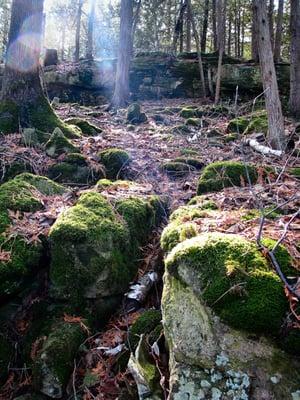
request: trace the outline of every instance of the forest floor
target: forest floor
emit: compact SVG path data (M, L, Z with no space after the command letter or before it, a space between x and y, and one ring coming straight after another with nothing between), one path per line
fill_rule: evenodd
M230 216L223 216L217 223L219 230L234 233L244 232L249 238L255 239L261 226L257 214L248 220L241 219L241 209L266 209L279 207L284 213L274 221L269 219L264 226L264 234L279 240L285 225L299 206L299 179L290 173L291 167L300 167L299 158L287 154L279 158L263 155L242 144L242 136L228 143L226 130L230 117L211 114L204 117L207 126L189 127L190 133L176 133L176 128L186 121L177 113L165 113L166 109L188 106L202 107L200 102L186 99L175 100L149 101L142 103L143 110L148 117L148 122L134 126L126 124L126 111L112 114L99 107L82 107L76 104L60 104L56 111L63 119L71 117L81 117L102 128L103 133L95 137L84 137L73 141L93 163L97 163L97 153L103 149L114 147L123 149L130 153L132 160L127 171L127 178L141 184L146 193L167 196L171 211L186 203L196 195L196 188L200 172L192 168L184 177L172 177L161 169L162 163L180 157L195 157L206 165L215 161L228 160L240 160L260 166L271 165L276 173L269 175L267 181L260 181L252 187L229 188L206 196L215 201L221 210L231 211ZM88 352L74 363L74 375L69 387L70 399L76 390L85 400L96 399L116 399L124 387L131 390L134 385L132 377L125 371L116 371L115 366L118 353L104 354L103 346L112 350L125 342L129 326L135 321L141 310L126 315L121 311L111 319L104 330L90 339L85 344ZM50 201L45 200L46 208L44 212L27 215L28 219L21 224L16 215L14 229L28 232L32 238L48 229L63 208L72 204L81 191L89 188L76 186L74 190L74 197L66 196L58 196ZM43 151L20 147L17 134L12 136L0 138L0 146L9 149L5 157L9 158L11 154L19 154L30 159L36 172L42 175L48 165L53 162ZM160 232L155 232L150 242L144 249L144 259L140 262L139 276L153 269L161 273L163 269L162 255L159 244ZM299 239L300 224L296 220L290 227L284 241L295 261L295 266L300 269L300 251L296 244ZM142 308L158 308L161 289L161 283L159 283ZM88 368L98 379L98 383L89 387L83 384L83 376ZM286 120L286 129L292 133L293 125ZM166 366L166 360L159 365L162 372ZM9 394L9 387L5 387L3 396ZM163 118L159 123L155 121L158 114ZM46 219L46 224L39 224ZM202 229L210 229L204 225Z

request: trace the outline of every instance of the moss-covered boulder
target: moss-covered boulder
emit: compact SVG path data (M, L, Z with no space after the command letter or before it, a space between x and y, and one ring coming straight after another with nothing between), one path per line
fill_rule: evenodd
M195 118L197 117L197 113L196 108L192 108L186 107L182 109L179 115L183 118L186 119Z
M93 124L86 120L82 118L69 118L64 121L64 122L69 125L74 125L80 128L80 129L85 136L94 136L98 135L102 133L102 129Z
M21 234L16 233L14 234L5 232L10 228L12 222L9 214L9 210L19 213L20 219L23 212L35 212L44 208L43 201L43 196L48 195L61 194L66 190L62 187L46 178L25 173L5 183L0 186L0 245L2 256L0 263L0 298L6 297L15 293L21 289L25 281L37 270L43 251L43 247L40 242L32 243L28 242Z
M191 166L184 162L172 161L167 161L169 162L164 162L161 166L161 170L167 173L169 176L174 177L183 177L189 173L193 168Z
M30 147L40 147L49 140L49 139L51 135L48 133L46 133L34 128L25 128L21 131L22 137L22 142L25 146Z
M130 155L124 150L115 148L112 148L101 151L98 155L101 163L105 166L106 170L106 174L109 179L123 178L124 174L124 168L130 163L131 159Z
M174 160L176 162L184 163L188 165L193 169L197 170L201 170L203 168L204 164L202 161L196 158L188 157L179 157Z
M227 132L230 133L249 134L254 132L258 133L262 133L266 134L268 131L268 122L267 115L265 111L260 111L254 113L234 118L229 123L227 127Z
M281 338L281 328L289 307L281 281L264 256L254 243L238 235L219 233L200 233L191 239L182 238L166 257L165 262L166 268L162 301L163 326L170 351L170 397L176 399L188 395L192 398L217 398L260 399L266 396L273 399L292 398L299 388L298 360L281 351L273 342L260 335ZM292 372L294 368L298 368L296 374ZM254 335L250 337L249 332Z
M62 398L66 386L68 382L74 367L74 360L79 347L87 336L86 322L82 321L82 323L78 322L70 323L62 321L53 325L34 363L33 371L34 383L35 388L51 398Z
M136 272L138 253L138 249L145 237L157 222L155 209L152 200L147 201L132 198L120 200L107 200L100 194L92 192L81 195L76 205L61 214L51 229L50 234L52 263L50 268L51 294L56 299L66 300L71 304L81 304L87 299L95 299L123 294Z
M137 124L144 123L147 121L147 117L146 114L141 111L141 107L139 103L133 103L128 107L127 114L127 121L132 124Z
M51 166L48 170L48 174L51 179L55 179L57 182L66 183L91 184L95 182L100 178L105 176L105 171L104 167L97 166L90 164L84 156L78 153L68 153L64 160L58 163Z
M214 192L222 190L223 188L235 186L243 186L248 184L248 174L252 184L256 183L257 177L257 172L255 167L251 165L240 162L230 161L221 161L219 162L215 162L209 165L204 168L199 179L197 191L198 195L204 194L210 192Z
M49 140L46 144L46 153L51 157L56 157L64 153L74 153L78 152L79 153L80 151L77 147L73 145L69 139L64 135L61 129L57 128L56 128L53 132Z
M184 125L179 125L175 126L172 130L172 133L175 134L183 135L190 134L191 132L191 130L187 125L183 124Z

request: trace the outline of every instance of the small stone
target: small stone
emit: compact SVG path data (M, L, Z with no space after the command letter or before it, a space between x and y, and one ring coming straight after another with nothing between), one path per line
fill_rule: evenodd
M210 388L211 386L210 382L209 382L206 380L201 380L200 384L202 388Z
M220 400L222 395L222 392L217 388L213 387L212 390L212 400Z

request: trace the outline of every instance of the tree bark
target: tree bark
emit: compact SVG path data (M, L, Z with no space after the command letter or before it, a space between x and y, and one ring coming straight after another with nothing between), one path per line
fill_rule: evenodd
M213 40L213 45L214 51L217 51L218 46L217 29L217 16L216 1L218 0L212 0L212 22Z
M116 73L116 77L115 88L111 104L115 108L120 108L126 106L127 102L128 102L130 93L129 88L129 72L132 53L132 46L133 8L133 0L121 0L121 13L120 24L119 47L117 67Z
M290 86L290 110L293 116L300 120L300 0L291 0L291 15L290 19L291 41L291 63Z
M13 0L12 6L10 27L6 60L3 81L0 103L0 132L7 133L11 133L18 132L20 128L31 127L47 132L51 132L57 126L64 130L65 133L71 134L72 129L63 123L55 114L49 103L44 93L40 77L40 62L41 44L43 24L43 0Z
M94 41L94 33L95 13L95 0L91 0L91 6L90 11L88 17L88 28L87 39L86 54L86 58L89 60L93 60L93 53L94 45L93 47Z
M252 0L252 19L251 38L251 57L253 61L257 62L259 61L258 42L258 33L257 20L255 17L255 13L254 8L255 0Z
M75 62L78 62L80 58L80 47L81 27L81 22L82 12L83 0L78 0L78 5L76 23L75 43L75 49L74 58Z
M226 16L227 0L217 0L217 6L218 4L217 10L218 16L217 21L218 19L218 50L219 54L218 59L218 66L216 83L215 96L215 104L218 104L220 99L221 78L222 72L222 67L223 55L225 47L225 42L226 20Z
M268 19L267 5L264 0L254 0L254 13L257 24L259 41L258 42L260 65L264 91L265 97L266 108L268 116L268 120L269 128L268 137L271 147L280 150L284 150L285 146L284 127L282 111L278 88L276 73L274 64Z
M268 20L269 23L270 35L272 50L274 47L274 24L273 20L274 10L274 0L269 0Z
M176 21L175 27L173 40L173 44L172 49L173 47L173 52L175 55L177 51L177 47L178 39L180 37L183 27L183 25L184 15L187 8L187 3L186 1L182 1L180 5L179 13L178 17Z
M283 18L284 4L284 0L279 0L278 7L277 19L276 30L275 40L274 51L274 60L277 64L280 60L281 56L282 33L283 25Z
M209 0L205 0L204 9L203 24L201 40L201 52L205 53L206 52L207 34L208 28L209 10Z
M194 37L196 45L197 54L199 70L201 84L202 86L202 96L206 98L206 92L205 79L203 65L201 52L200 41L197 30L195 21L191 4L191 0L186 0L187 4L187 9L189 10L188 14L190 18Z
M191 29L192 29L191 25L191 21L189 13L189 10L187 10L187 14L186 29L186 52L191 52Z

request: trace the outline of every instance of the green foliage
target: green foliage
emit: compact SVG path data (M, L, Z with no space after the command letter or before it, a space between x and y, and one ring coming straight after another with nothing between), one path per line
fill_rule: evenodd
M201 210L217 210L218 208L217 204L212 200L208 199L204 196L195 196L189 201L188 205L197 205L197 208Z
M107 173L107 177L110 179L114 179L123 176L122 171L125 166L128 165L131 159L129 154L125 151L120 149L115 148L111 148L101 151L98 155L101 163L105 166Z
M128 340L130 350L134 351L138 344L141 334L149 334L160 324L162 317L161 312L157 310L148 310L143 313L135 322L131 327L129 331Z
M279 333L283 319L288 307L280 279L270 268L267 261L257 249L256 245L237 235L233 235L217 233L203 234L192 239L187 240L175 247L166 260L166 267L170 273L185 281L185 276L190 276L190 284L196 292L200 292L203 298L220 316L226 322L236 328L254 332L274 334Z
M257 177L257 172L255 167L248 164L246 165L241 162L229 161L219 161L211 164L205 167L199 179L197 192L199 195L204 194L210 192L215 192L227 187L236 186L241 186L248 183L247 170L252 184L256 183Z

